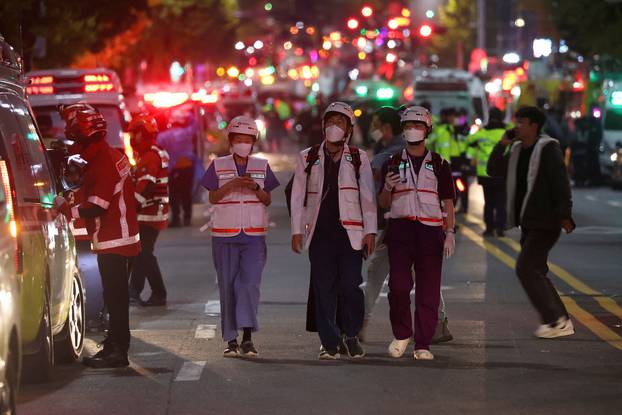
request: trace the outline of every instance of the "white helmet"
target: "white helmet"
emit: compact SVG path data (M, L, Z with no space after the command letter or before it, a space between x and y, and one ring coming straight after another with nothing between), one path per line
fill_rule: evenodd
M227 129L227 136L234 134L243 134L253 136L257 140L259 133L259 131L255 122L251 117L245 116L237 116L231 120Z
M413 106L408 108L402 113L401 120L402 124L410 121L421 122L425 123L429 130L432 126L432 117L430 113L426 108L419 106Z
M343 102L334 102L329 104L325 110L322 117L322 121L324 124L324 120L329 113L334 112L342 114L346 116L349 120L351 125L354 126L355 122L355 117L354 112L350 105Z

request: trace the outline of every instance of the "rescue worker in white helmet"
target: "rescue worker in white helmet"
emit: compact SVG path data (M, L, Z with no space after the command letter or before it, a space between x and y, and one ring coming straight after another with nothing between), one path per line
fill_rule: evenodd
M237 116L230 122L227 131L231 154L227 156L217 158L211 163L201 181L202 185L209 191L209 200L212 206L211 220L212 250L214 265L216 269L220 293L221 325L223 340L228 343L223 353L223 357L236 357L240 355L251 357L257 356L258 352L252 340L252 333L260 328L257 320L262 272L266 262L266 247L265 236L269 227L267 208L271 203L271 191L278 187L279 183L266 160L251 155L254 145L257 141L259 132L254 120L247 116ZM237 338L241 329L243 333L242 342L238 344Z
M430 134L432 126L431 114L424 107L410 107L403 113L401 118L406 148L385 162L382 169L382 186L379 195L379 205L389 210L389 219L386 230L385 239L388 249L390 269L389 280L389 291L390 317L394 338L389 347L389 354L393 357L401 357L414 333L415 346L413 355L415 359L430 360L435 357L429 350L437 324L443 256L447 258L454 254L455 242L454 190L450 164L435 153L426 150L425 139ZM414 269L416 285L415 300L414 328L410 305L410 293L413 287L411 268Z
M343 352L354 358L364 357L365 353L357 337L362 324L364 313L364 300L361 288L362 278L361 271L363 257L373 254L377 227L375 193L372 172L366 153L348 144L353 130L355 119L352 108L343 102L334 102L327 107L322 118L322 129L324 136L322 143L302 151L299 156L293 181L291 201L292 250L299 253L308 248L311 267L311 285L314 293L315 319L321 342L320 359L337 359ZM338 297L340 304L340 322L336 321Z

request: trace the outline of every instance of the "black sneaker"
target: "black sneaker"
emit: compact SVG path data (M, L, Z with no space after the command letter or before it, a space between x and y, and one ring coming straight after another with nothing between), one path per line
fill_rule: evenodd
M258 352L254 346L253 342L250 340L246 340L248 341L243 341L240 346L240 351L243 356L250 357L256 357L258 354Z
M358 337L346 337L344 342L348 354L350 358L361 358L365 356L365 352L360 343Z
M482 233L483 238L484 237L493 237L494 235L494 234L493 230L487 229Z
M166 306L166 297L157 296L152 294L149 299L140 303L143 307L151 307Z
M453 340L453 337L448 327L448 319L446 318L442 320L438 320L437 325L434 336L431 342L432 344L436 344Z
M103 349L91 357L85 357L82 362L87 366L94 368L116 368L127 367L129 364L127 353L113 346L108 346Z
M502 229L498 229L496 232L497 237L505 237L505 231Z
M318 356L319 360L335 360L340 358L340 353L336 350L330 350L326 349L322 346L321 346L319 355Z
M347 355L348 353L348 351L345 342L346 338L346 334L342 334L339 340L338 347L338 353L342 355Z
M239 347L237 341L234 340L229 342L226 349L225 349L223 353L223 357L238 357L239 355Z

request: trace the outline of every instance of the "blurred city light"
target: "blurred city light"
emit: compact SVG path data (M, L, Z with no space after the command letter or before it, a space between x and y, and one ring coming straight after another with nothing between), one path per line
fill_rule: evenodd
M401 15L404 17L410 17L411 15L411 13L409 9L407 8L403 8L401 12Z
M241 41L239 41L234 45L236 46L234 46L236 50L243 50L245 48L245 44Z
M361 11L361 14L365 17L371 17L373 14L373 9L369 6L364 6Z
M239 74L240 73L238 68L234 66L232 66L227 69L227 75L232 78L237 78Z
M285 50L290 50L293 46L292 42L288 41L286 42L285 42L283 46Z
M395 93L393 89L388 87L382 87L384 88L379 88L376 93L378 99L391 99L393 98Z
M419 29L419 34L423 37L425 38L430 37L433 31L432 27L428 24L422 24Z
M435 12L432 10L427 10L425 13L425 14L428 19L431 19L435 17Z
M533 54L535 58L546 57L550 56L552 52L552 40L550 39L540 38L542 39L534 39L533 44Z
M273 7L272 3L269 2L264 5L264 9L267 11L271 11Z
M256 40L258 41L255 41L253 46L254 46L255 49L262 49L264 45L264 43L260 40Z
M360 96L366 96L368 92L368 87L365 85L360 85L355 88L355 90L357 95Z
M515 52L510 52L505 54L504 53L503 60L505 63L514 64L519 63L521 59L519 54Z
M358 20L354 18L350 18L347 22L347 27L352 30L354 30L358 28L359 26L359 22Z
M522 18L517 18L514 23L516 27L517 27L521 28L525 26L525 20Z

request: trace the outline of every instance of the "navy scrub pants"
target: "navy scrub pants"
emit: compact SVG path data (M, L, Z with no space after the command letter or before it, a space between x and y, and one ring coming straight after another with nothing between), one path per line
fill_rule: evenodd
M364 315L364 296L361 288L362 280L362 251L352 249L347 233L345 229L337 235L326 236L318 234L314 235L309 251L309 256L311 267L311 280L315 295L315 310L317 327L321 342L326 350L337 350L342 328L348 337L355 337L361 328ZM340 304L340 313L337 317L337 307L338 297Z

